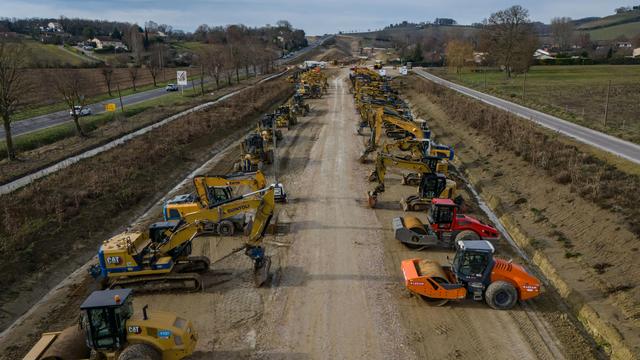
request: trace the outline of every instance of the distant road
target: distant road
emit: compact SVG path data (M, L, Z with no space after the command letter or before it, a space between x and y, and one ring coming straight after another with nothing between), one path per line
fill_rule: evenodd
M68 108L67 110L55 112L19 121L13 122L11 126L13 136L23 135L32 132L55 126L64 123L72 121ZM124 106L136 104L163 96L167 94L164 88L157 88L151 90L140 92L125 96L123 96L123 102ZM294 56L284 59L279 59L275 62L279 65L287 64L297 59L301 56L321 45L334 35L329 35L321 38L303 49L294 52ZM108 103L116 103L119 108L120 104L118 97L88 105L86 106L91 109L93 114L99 114L104 112L104 105ZM5 133L4 129L0 129L0 141L4 139ZM199 85L199 81L195 81L195 86Z
M626 159L640 165L640 146L635 144L564 120L487 94L459 85L436 76L422 69L413 68L413 72L422 77L493 106L499 108L553 130L573 138L581 142L595 147Z

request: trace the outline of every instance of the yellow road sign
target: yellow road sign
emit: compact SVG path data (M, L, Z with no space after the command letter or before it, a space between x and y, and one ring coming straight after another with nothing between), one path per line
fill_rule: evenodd
M115 112L117 107L115 103L108 103L106 104L105 105L105 111L110 112Z

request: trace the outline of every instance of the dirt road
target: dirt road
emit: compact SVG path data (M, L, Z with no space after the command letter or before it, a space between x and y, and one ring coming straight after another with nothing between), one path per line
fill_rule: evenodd
M399 184L399 176L390 175L386 192L381 197L381 209L373 210L366 207L365 193L372 186L366 179L372 164L359 164L358 159L363 147L362 138L355 134L357 115L349 89L346 69L329 71L338 75L331 79L329 92L322 99L309 101L313 112L290 131L284 131L285 137L280 146L279 178L286 186L291 201L278 209L279 234L266 236L267 251L272 258L272 279L266 287L257 289L252 286L251 261L241 253L216 261L242 243L240 238L203 237L194 242L194 253L209 256L214 262L211 273L205 278L205 291L188 294L153 294L136 296L135 305L138 310L147 303L151 310L169 310L193 320L200 337L194 358L199 359L451 359L549 359L590 357L565 346L570 341L589 347L578 331L561 332L540 313L540 307L517 307L512 311L493 311L483 303L464 302L440 308L432 308L403 290L399 261L404 258L426 256L444 259L445 252L417 252L406 249L393 238L390 218L403 214L396 200L416 190ZM230 151L209 173L229 171L238 151Z

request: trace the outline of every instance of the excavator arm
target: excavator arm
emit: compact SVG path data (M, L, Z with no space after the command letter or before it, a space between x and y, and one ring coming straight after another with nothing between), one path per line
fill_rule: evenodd
M246 173L230 175L223 175L211 176L201 175L194 177L193 182L198 196L203 206L206 207L216 202L209 198L209 188L214 187L230 186L231 187L247 186L253 191L257 191L266 187L266 178L262 172L258 170L257 172L251 173Z

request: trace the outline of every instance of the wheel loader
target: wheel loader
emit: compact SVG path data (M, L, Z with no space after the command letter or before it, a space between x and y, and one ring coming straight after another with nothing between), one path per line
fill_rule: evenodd
M193 178L193 182L195 190L195 194L186 194L178 195L164 203L163 210L163 216L165 221L181 219L185 214L197 211L204 208L230 199L241 194L236 194L234 190L244 186L251 191L257 191L267 186L266 178L262 172L259 170L255 172L245 173L240 172L228 175L198 175Z
M206 208L196 212L187 214L179 221L171 221L152 224L146 232L124 232L109 239L102 244L98 253L99 264L91 267L89 271L92 276L110 288L125 287L151 291L168 290L188 290L195 291L201 289L202 285L199 273L209 270L210 263L208 258L191 256L192 242L196 237L214 231L220 234L229 235L233 233L234 225L229 219L240 213L244 213L255 209L255 214L248 226L249 237L242 249L254 262L254 279L258 287L267 279L271 260L265 256L262 244L262 238L271 219L275 206L274 189L270 188L251 193ZM261 199L254 198L257 193L264 193Z
M406 288L411 292L420 296L431 305L441 306L452 300L472 299L476 301L485 301L491 308L499 310L507 310L513 308L518 300L525 301L536 297L540 294L541 286L540 281L532 275L522 266L506 260L493 257L495 250L492 244L485 240L465 240L456 242L457 249L452 263L448 266L442 266L438 261L419 259L408 259L401 262L401 266Z
M239 172L239 171L247 173L263 169L265 164L270 164L273 162L274 156L273 150L270 142L265 140L265 135L258 133L252 133L247 135L241 144L242 154L240 160L234 164L234 171Z
M437 246L447 247L452 248L459 240L497 240L499 236L499 232L495 228L483 223L477 219L467 215L459 214L459 206L450 199L432 199L427 218L427 223L423 224L417 217L409 216L394 218L392 222L395 238L410 248L421 248Z
M43 360L47 359L68 360L86 359L125 360L137 360L141 359L156 360L167 360L182 359L193 354L199 336L190 321L168 312L149 312L147 304L142 308L142 316L134 313L132 302L133 297L131 289L114 289L111 290L94 291L80 306L81 313L79 323L62 331L45 333L26 355L23 360Z

